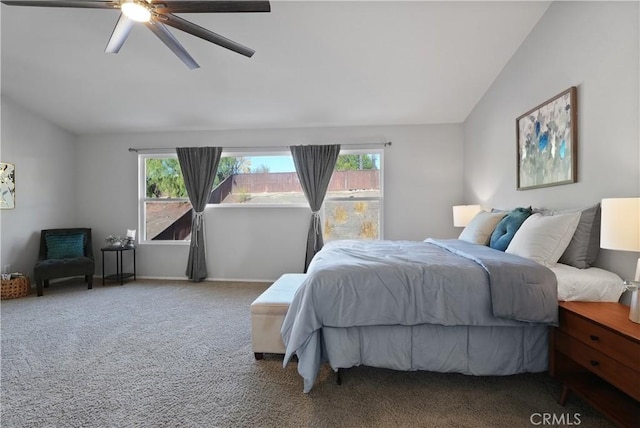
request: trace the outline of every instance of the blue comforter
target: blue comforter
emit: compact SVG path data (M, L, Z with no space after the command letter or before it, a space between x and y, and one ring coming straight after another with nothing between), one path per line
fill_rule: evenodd
M298 357L298 370L304 380L304 391L309 393L324 358L321 332L322 326L333 327L436 324L442 325L519 326L529 323L557 324L557 289L556 278L552 271L530 260L459 240L428 240L423 242L411 241L337 241L329 243L315 256L309 268L306 279L297 292L286 316L281 330L286 349L284 366L295 353Z

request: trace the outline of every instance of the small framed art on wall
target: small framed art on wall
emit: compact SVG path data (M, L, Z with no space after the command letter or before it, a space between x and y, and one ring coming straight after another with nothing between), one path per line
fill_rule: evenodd
M11 209L15 208L15 167L13 164L9 163L0 162L0 209Z

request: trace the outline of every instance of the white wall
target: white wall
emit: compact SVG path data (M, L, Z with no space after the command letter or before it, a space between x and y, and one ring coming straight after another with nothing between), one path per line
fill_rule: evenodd
M16 209L0 210L1 250L0 267L10 263L12 272L18 271L32 275L34 265L38 255L40 230L50 228L84 226L76 222L75 198L76 174L75 137L67 132L3 97L1 101L1 138L0 157L2 161L15 164L16 196Z
M351 144L393 142L384 152L384 237L388 239L404 239L419 240L429 237L454 237L460 232L452 227L451 206L462 202L462 125L425 125L413 126L314 128L166 133L138 133L80 136L77 144L78 162L77 207L78 222L92 226L97 246L108 234L123 234L128 229L137 228L137 156L127 148L172 148L178 146L220 145L226 148L287 146L297 144ZM305 242L310 213L307 208L208 207L205 212L209 278L244 280L272 280L286 272L299 272L303 269ZM184 277L188 246L178 244L150 244L139 247L137 253L138 275L154 277Z
M639 71L639 17L638 2L554 2L464 123L464 194L466 202L478 202L488 206L507 208L520 205L541 207L572 208L590 205L605 197L640 196ZM516 191L516 163L515 118L571 86L578 87L578 183L525 191ZM598 263L628 278L632 276L638 254L602 250Z

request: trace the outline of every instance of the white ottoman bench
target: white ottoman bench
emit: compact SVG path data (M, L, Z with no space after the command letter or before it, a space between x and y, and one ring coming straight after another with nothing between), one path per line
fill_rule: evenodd
M296 291L306 278L306 274L284 274L257 298L253 301L251 308L252 348L256 359L262 359L265 353L285 354L285 349L281 334L281 328L286 314L292 301Z

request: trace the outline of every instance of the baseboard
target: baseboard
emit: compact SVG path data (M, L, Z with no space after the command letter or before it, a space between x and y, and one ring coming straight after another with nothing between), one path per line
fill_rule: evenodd
M136 279L158 280L162 280L181 281L187 281L188 279L189 278L183 277L179 277L159 276L150 276L136 275Z
M215 281L236 282L257 283L272 283L276 281L276 279L239 279L235 278L231 279L217 278L208 278L205 280L210 281Z
M273 283L277 279L247 279L231 278L233 279L225 278L216 278L208 277L204 280L207 281L234 282L255 283ZM137 275L137 279L160 280L183 281L188 281L188 278L184 277L175 277L153 276L145 276Z

